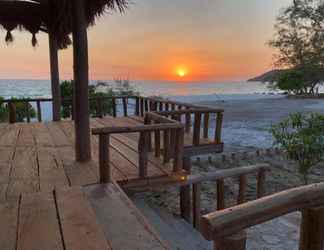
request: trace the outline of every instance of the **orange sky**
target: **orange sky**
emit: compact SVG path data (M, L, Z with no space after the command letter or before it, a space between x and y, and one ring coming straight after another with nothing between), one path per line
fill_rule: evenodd
M90 74L92 79L101 80L122 76L132 79L162 80L206 81L242 80L263 72L271 67L273 51L264 44L272 37L274 20L280 8L286 5L291 0L179 0L169 1L147 0L135 0L125 15L113 14L100 19L97 25L89 30L89 40ZM39 46L34 50L30 45L30 34L15 32L15 43L7 47L4 41L0 41L0 78L26 78L49 79L48 55L48 43L46 34L39 35ZM60 64L61 78L72 78L72 50L60 51ZM175 72L180 66L186 68L189 73L181 79ZM6 32L0 31L3 40Z

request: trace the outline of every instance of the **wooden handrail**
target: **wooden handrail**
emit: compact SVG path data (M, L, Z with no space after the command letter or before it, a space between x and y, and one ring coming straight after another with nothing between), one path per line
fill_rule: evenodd
M324 205L324 183L310 185L296 188L285 191L240 205L223 210L211 213L202 217L201 224L201 231L205 238L209 240L215 240L230 236L243 230L265 222L289 213L309 208L319 207Z

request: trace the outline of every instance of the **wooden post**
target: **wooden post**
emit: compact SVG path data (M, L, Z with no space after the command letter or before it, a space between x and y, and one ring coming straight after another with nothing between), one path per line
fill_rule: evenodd
M27 102L29 101L25 102L25 106L27 118L27 123L30 123L31 119L30 112L31 112L29 102Z
M109 160L109 140L110 136L105 134L101 134L99 137L99 167L100 183L107 183L111 182L111 172Z
M193 136L193 144L194 146L198 146L200 142L200 138L201 122L201 113L195 113L194 127Z
M148 166L148 132L143 132L140 134L139 145L138 143L139 161L139 174L140 178L144 178L147 177L148 169L147 170Z
M239 193L237 203L240 204L244 203L245 201L245 196L247 184L247 179L246 175L241 175L239 178Z
M170 130L164 130L163 135L163 153L164 163L169 163L170 161Z
M183 167L183 162L184 144L184 129L182 128L176 130L175 137L176 137L174 151L174 160L173 164L174 164L173 168L173 172L181 172Z
M221 210L225 209L225 202L224 191L225 193L224 186L224 181L225 180L221 179L217 181L217 210Z
M155 155L156 157L160 157L161 153L161 137L160 130L158 130L154 132L154 141L155 145L154 147L155 151Z
M195 228L199 231L200 229L201 210L201 184L199 183L195 184L193 184L193 224Z
M139 116L140 114L140 100L138 96L136 96L135 99L135 104L136 102L135 107L135 116Z
M246 245L247 235L246 231L242 231L234 235L217 240L214 241L214 250L244 250L246 249Z
M145 112L144 109L144 99L142 98L140 98L140 116L143 117Z
M52 107L52 117L53 121L60 121L61 117L60 115L61 105L61 100L60 81L59 76L58 55L58 48L56 39L53 33L54 32L49 32L49 43L50 61L51 83L51 89L53 102Z
M88 83L89 80L88 53L87 26L85 12L85 0L72 0L73 28L72 34L73 38L73 57L74 61L75 101L75 141L76 161L85 162L91 160L90 126L89 115Z
M38 99L36 103L37 103L37 112L38 122L42 122L42 116L41 107L41 103Z
M215 135L215 141L218 145L219 144L222 142L221 136L222 130L223 117L223 113L218 113L217 116L216 120Z
M203 133L203 137L206 139L208 139L209 125L209 113L205 113L204 116L204 124Z
M124 117L127 117L128 115L127 105L127 101L126 97L123 97L122 99L123 105Z
M145 98L144 103L144 111L147 112L149 111L148 99Z
M299 250L323 250L324 248L324 207L319 207L321 208L316 208L306 209L302 211L302 218L300 234L300 243Z
M9 123L14 124L12 123L16 123L16 107L15 103L10 101L8 104L9 116Z
M190 133L191 127L191 114L189 113L188 112L185 116L185 131L186 133Z
M117 115L117 113L116 108L117 110L116 105L116 98L114 97L112 97L112 105L113 113L113 117L116 117Z
M190 185L185 186L181 187L180 188L180 209L181 217L185 219L188 222L190 222L191 212L191 204ZM190 157L185 157L183 160L183 167L190 175L191 169L191 161Z
M102 118L103 118L103 112L104 114L103 109L103 98L99 97L96 99L97 115L97 117Z
M265 186L266 178L266 170L263 168L261 168L258 173L257 182L257 198L260 198L264 196L266 191L265 192L266 188Z

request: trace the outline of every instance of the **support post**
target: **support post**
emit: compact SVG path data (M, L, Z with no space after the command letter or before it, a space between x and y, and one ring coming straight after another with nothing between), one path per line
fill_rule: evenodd
M100 183L107 183L111 182L111 170L109 160L109 143L110 145L109 138L111 136L103 134L99 136L99 164L100 170L99 168L100 175Z
M302 217L300 237L300 243L299 250L320 250L324 249L324 237L323 239L324 231L324 207L319 207L321 208L316 208L306 209L302 211Z
M214 250L244 250L246 249L246 245L247 235L246 231L242 231L236 234L225 238L220 240L215 240L214 243Z
M59 76L58 55L58 51L57 42L52 32L49 32L49 42L50 62L51 83L51 89L53 102L52 107L52 117L53 121L60 121L61 117L60 116L61 102L60 83Z
M73 6L72 10L73 16L73 57L74 61L75 101L75 139L76 161L85 162L91 160L90 126L89 115L88 83L89 79L88 52L87 26L85 12L85 0L72 0Z
M191 211L191 204L190 185L186 186L180 187L180 203L181 217L190 223ZM191 171L191 161L190 157L184 157L183 162L183 167L189 174Z

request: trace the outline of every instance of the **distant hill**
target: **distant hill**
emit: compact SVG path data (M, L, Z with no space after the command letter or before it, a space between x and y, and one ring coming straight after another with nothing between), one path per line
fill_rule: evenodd
M276 69L267 72L261 75L254 78L247 80L250 82L257 82L255 81L262 82L275 82L276 80L283 71L284 70L280 70Z

